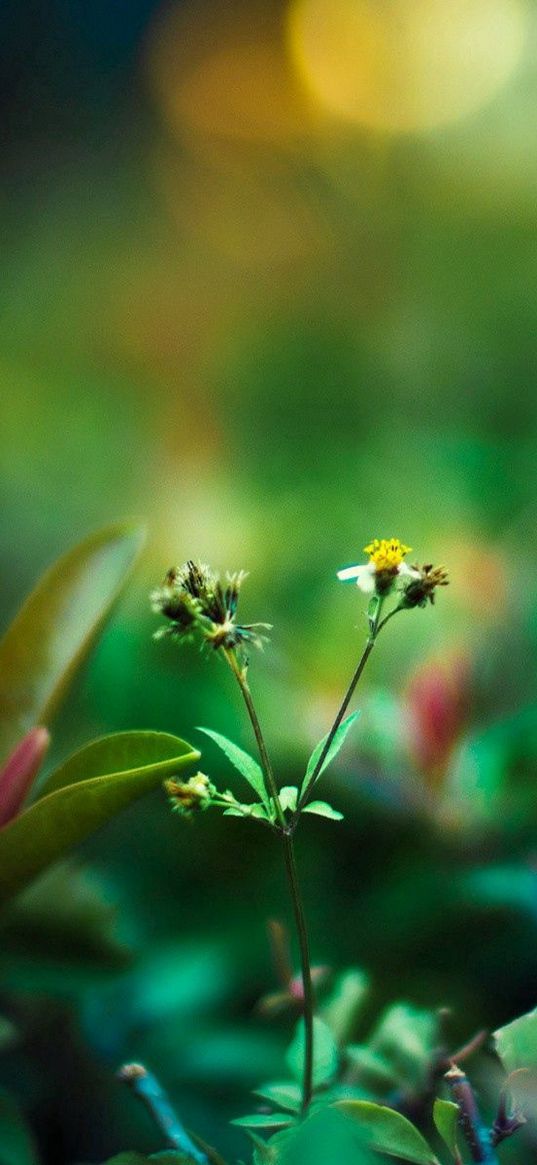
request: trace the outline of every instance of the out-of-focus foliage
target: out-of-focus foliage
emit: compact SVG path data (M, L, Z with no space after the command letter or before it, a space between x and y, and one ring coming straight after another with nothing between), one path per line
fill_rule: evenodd
M199 759L200 754L180 738L164 733L135 732L117 734L94 741L77 752L47 779L38 799L0 830L0 904L7 902L53 862L69 851L120 811L144 794L161 785L165 777L176 774Z
M128 570L137 556L144 538L143 529L119 525L101 531L85 540L60 558L42 577L8 629L0 644L0 749L7 754L24 733L36 724L48 721L62 692L88 650L92 640L124 583Z

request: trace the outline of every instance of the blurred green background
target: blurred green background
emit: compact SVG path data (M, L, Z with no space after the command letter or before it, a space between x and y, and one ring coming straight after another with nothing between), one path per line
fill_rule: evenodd
M421 560L445 563L453 580L433 610L412 612L391 624L372 659L359 697L360 727L326 785L346 822L309 821L298 837L315 961L335 967L359 965L371 976L370 1021L390 999L452 1008L453 1044L534 1006L537 963L537 725L532 709L535 648L537 256L536 13L529 0L440 1L293 0L91 3L74 0L0 5L2 287L0 321L2 468L2 621L6 625L45 564L92 529L126 514L145 519L150 531L145 558L53 728L53 763L95 734L133 727L169 729L199 743L194 726L207 724L250 747L237 696L219 662L150 638L157 625L146 596L171 564L196 556L220 569L248 569L241 617L274 624L271 646L252 661L252 683L283 784L299 780L305 757L329 724L364 639L363 597L334 581L337 568L357 560L371 537L400 536ZM17 924L1 959L8 1011L26 1035L4 1051L0 1076L32 1117L46 1165L100 1160L121 1148L159 1149L158 1136L112 1076L122 1059L143 1059L160 1074L190 1126L232 1153L246 1150L225 1122L249 1106L248 1090L280 1068L291 1016L270 1024L254 1014L256 999L274 988L265 920L290 917L278 853L263 831L213 815L191 825L171 817L164 796L154 795L102 831L76 858L85 871L64 868L29 901L30 931ZM207 741L202 764L224 785L231 773ZM115 905L107 939L102 936L104 901ZM67 916L51 938L60 900Z

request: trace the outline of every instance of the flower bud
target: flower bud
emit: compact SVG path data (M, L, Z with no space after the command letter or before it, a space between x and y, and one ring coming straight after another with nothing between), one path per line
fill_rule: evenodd
M198 772L186 782L181 782L173 778L166 780L164 786L170 800L172 809L189 818L194 813L207 808L210 804L215 790L206 774Z

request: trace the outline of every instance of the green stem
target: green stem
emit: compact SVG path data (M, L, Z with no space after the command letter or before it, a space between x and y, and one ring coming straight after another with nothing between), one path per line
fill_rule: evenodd
M284 850L284 859L292 903L299 946L304 1002L303 1010L305 1031L304 1060L302 1094L302 1112L306 1113L311 1100L313 1084L313 1021L314 997L306 920L299 883L292 834L281 807L275 777L250 691L246 679L233 651L224 650L225 657L240 687L256 739L268 793L273 798Z
M314 769L307 789L299 799L293 820L295 824L301 811L310 799L310 795L323 767L325 760L338 729L344 717L357 685L375 643L375 635L369 637L341 705L336 716Z
M394 609L379 622L383 602L383 598L379 595L375 612L370 618L370 632L363 651L335 719L330 730L313 772L307 789L299 799L290 827L295 828L301 811L311 798L313 788L318 779L335 736L348 708L356 687L360 679L379 633L393 615L397 613L400 607Z
M397 606L390 611L380 622L377 627L376 634L377 636L392 617L405 608L401 606Z
M273 799L277 819L282 830L287 830L287 825L279 798L278 788L260 725L247 681L243 670L240 666L233 650L224 648L224 655L239 685L246 706L257 744L264 776L267 795Z
M311 964L308 935L304 910L300 888L292 835L287 831L283 836L285 864L292 901L300 953L301 971L303 987L304 1049L303 1079L302 1086L302 1113L306 1114L311 1100L313 1087L313 1031L314 995L311 971Z

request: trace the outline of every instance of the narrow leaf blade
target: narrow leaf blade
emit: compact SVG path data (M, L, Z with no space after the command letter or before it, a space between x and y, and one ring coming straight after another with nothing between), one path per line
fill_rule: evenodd
M294 1117L287 1113L283 1113L275 1112L271 1114L254 1114L234 1119L231 1123L237 1126L247 1128L271 1128L275 1129L288 1127L294 1123Z
M383 1153L410 1161L417 1165L438 1165L433 1151L417 1128L401 1114L388 1107L367 1101L355 1100L343 1100L335 1103L334 1107L357 1122L358 1129L364 1136L371 1147Z
M119 591L142 546L144 535L142 528L118 523L92 535L58 559L44 574L24 604L0 643L0 757L9 753L30 728L39 723L47 723L72 674L88 649Z
M255 1090L255 1095L264 1100L268 1101L278 1109L288 1111L294 1114L300 1112L301 1102L301 1090L298 1085L290 1082L275 1083L266 1084Z
M323 801L313 801L303 808L303 812L309 813L333 820L337 820L338 821L343 819L343 814L335 809L329 804Z
M340 725L333 739L323 762L322 766L318 775L320 776L335 757L341 748L350 729L360 714L358 710L347 716ZM328 739L329 733L324 736L312 753L308 762L305 776L302 784L301 795L303 797L309 789L316 766L321 756Z
M122 809L162 782L164 778L173 776L199 759L200 754L184 741L167 733L139 733L133 732L102 738L76 753L48 779L46 794L0 831L0 905L5 903L40 873Z
M224 753L233 766L238 770L254 790L259 798L267 805L268 801L263 774L261 767L249 754L220 733L205 727L198 727L197 730L210 737Z
M458 1105L452 1102L441 1099L436 1099L433 1108L433 1118L436 1129L448 1148L452 1156L457 1159L458 1155L457 1136L458 1125L460 1114Z

